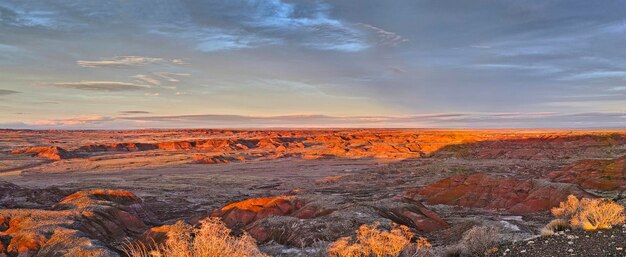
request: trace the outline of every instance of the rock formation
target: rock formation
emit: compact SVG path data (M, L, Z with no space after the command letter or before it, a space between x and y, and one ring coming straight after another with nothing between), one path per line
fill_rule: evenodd
M10 153L15 154L30 154L30 155L55 161L58 161L64 159L72 158L74 156L64 149L60 147L54 146L42 146L40 147L34 147L14 150Z
M143 208L142 201L130 192L117 190L90 190L75 193L64 198L50 210L24 209L0 209L0 241L2 245L0 253L23 256L84 256L107 257L119 256L113 249L119 249L126 240L138 237L151 226L159 223L151 212Z
M526 180L491 176L480 173L469 175L458 175L438 181L423 188L407 190L403 196L413 199L423 199L429 204L437 204L454 205L473 208L484 208L496 210L502 210L514 214L525 214L546 211L556 206L570 195L575 195L581 197L593 197L575 185L560 183L554 183L542 180L532 179Z
M576 162L575 164L558 171L552 172L547 175L552 181L577 184L586 189L594 189L610 191L622 191L626 190L626 156L621 157L621 158L609 160L584 160Z

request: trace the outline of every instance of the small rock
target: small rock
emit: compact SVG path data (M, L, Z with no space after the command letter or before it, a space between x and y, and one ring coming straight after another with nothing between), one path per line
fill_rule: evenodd
M568 252L570 252L570 253L575 251L573 249L569 249Z

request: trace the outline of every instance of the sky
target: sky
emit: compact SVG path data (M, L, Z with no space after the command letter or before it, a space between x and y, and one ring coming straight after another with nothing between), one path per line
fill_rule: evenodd
M0 0L0 128L63 129L207 128L328 127L501 128L626 128L626 1L550 0L478 0L472 1L424 0L257 0L110 0Z

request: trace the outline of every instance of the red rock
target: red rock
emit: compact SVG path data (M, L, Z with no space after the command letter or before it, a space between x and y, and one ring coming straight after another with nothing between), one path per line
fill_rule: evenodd
M160 143L158 144L158 148L164 150L187 150L191 149L195 146L195 142L181 141L179 142L166 142Z
M216 210L209 216L214 217L220 217L228 227L242 227L251 223L257 220L273 216L288 216L300 209L305 205L305 201L292 197L269 197L265 198L254 198L230 204L218 210ZM309 215L302 214L303 217L308 217Z
M51 160L58 161L63 159L67 159L72 157L72 155L64 149L56 146L44 146L40 147L36 147L14 150L10 152L13 154L30 154L37 157L44 158Z
M120 240L130 236L136 236L142 233L148 228L147 224L158 224L158 221L152 213L143 208L141 199L140 199L130 192L121 190L90 190L78 192L66 197L54 207L58 210L72 209L80 212L82 217L81 224L83 230L96 238L108 241Z
M411 199L402 199L402 202L397 202L381 203L381 207L379 209L381 216L388 218L397 223L426 232L431 232L443 229L449 227L449 224L442 219L437 213L429 209L419 202Z
M493 177L480 173L476 174L453 176L434 183L420 189L413 189L405 192L404 196L413 199L424 198L428 204L438 204L455 205L473 208L482 208L502 210L515 214L522 214L546 211L556 206L571 194L581 197L594 197L575 185L557 183L553 183L541 180L527 180Z
M552 181L577 184L586 189L594 189L611 191L615 190L620 191L626 190L626 155L620 158L611 160L584 160L576 162L575 164L558 171L551 172L548 176Z
M0 209L0 228L7 230L0 232L1 241L10 240L5 250L10 254L21 254L25 256L80 256L111 257L119 255L105 246L118 247L124 243L130 238L136 238L147 230L149 224L158 224L152 213L143 208L142 201L130 192L118 190L91 190L78 192L64 198L51 210L15 209ZM58 255L48 255L54 253Z

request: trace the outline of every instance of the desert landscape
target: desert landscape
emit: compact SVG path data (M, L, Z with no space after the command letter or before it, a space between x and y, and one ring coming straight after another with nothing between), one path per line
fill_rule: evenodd
M549 0L145 0L0 0L0 257L626 257L626 35L626 0Z
M347 239L365 231L387 233L401 249L377 256L626 256L626 227L623 223L623 206L626 202L626 130L452 130L402 129L326 129L238 130L198 129L194 130L67 131L44 130L0 130L0 256L126 256L132 253L130 246L154 247L176 237L173 231L222 225L230 229L233 240L249 240L253 253L239 253L232 256L362 256L345 249L365 248ZM604 229L592 230L577 229L567 221L558 228L545 226L555 219L555 208L568 201L568 196L578 199L609 199L622 207L622 219Z

